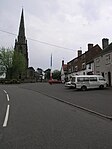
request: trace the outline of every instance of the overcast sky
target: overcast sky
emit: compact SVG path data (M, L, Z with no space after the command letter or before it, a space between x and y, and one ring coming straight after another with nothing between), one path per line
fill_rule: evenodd
M66 63L76 57L77 57L77 50L81 48L83 52L87 51L87 43L99 44L102 48L102 38L109 38L110 43L112 40L112 0L27 0L29 1L23 0L0 0L0 30L6 31L11 33L18 34L21 12L23 6L24 10L25 26L26 38L30 38L63 47L66 49L51 46L37 42L27 39L28 41L29 62L29 66L33 66L35 69L39 67L45 70L50 67L50 58L52 52L53 58L53 69L59 69L60 71L61 66L61 62L64 58L65 63ZM14 47L16 36L4 33L0 31L0 46L6 47Z

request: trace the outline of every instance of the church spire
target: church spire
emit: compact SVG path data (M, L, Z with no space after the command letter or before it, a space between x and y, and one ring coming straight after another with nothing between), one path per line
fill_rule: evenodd
M20 22L19 31L18 38L18 42L23 43L25 43L26 38L25 37L25 31L24 22L24 18L23 7L22 9L21 18Z
M27 41L25 35L24 19L23 7L22 10L20 22L19 31L17 40L15 40L15 49L14 47L15 51L22 53L20 54L24 54L23 55L25 58L26 63L25 61L26 64L26 68L28 68L28 52Z

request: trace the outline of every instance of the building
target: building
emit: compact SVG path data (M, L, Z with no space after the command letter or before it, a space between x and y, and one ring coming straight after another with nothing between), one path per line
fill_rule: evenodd
M88 50L84 53L82 55L82 50L78 50L78 56L72 60L67 63L68 71L68 78L69 78L73 75L85 75L94 74L94 59L102 50L98 44L94 46L92 45L94 44L88 44Z
M19 52L24 55L26 64L26 71L24 75L25 79L27 76L28 62L28 51L27 42L25 34L24 19L23 8L22 10L20 22L19 30L18 37L15 41L15 45L14 50L17 52Z
M45 76L45 80L48 81L50 79L51 69L49 68L44 71Z
M64 60L62 60L61 73L61 80L63 83L67 81L68 80L67 75L67 64L64 64Z
M35 69L33 67L29 67L27 70L27 78L30 79L35 79Z
M36 76L36 80L41 82L45 79L45 75L44 71L40 68L37 68L37 71L35 72Z
M103 49L101 53L96 57L95 56L94 62L95 74L98 74L104 76L109 86L112 86L112 43L109 44L109 40L104 38L103 40L102 38L102 45Z

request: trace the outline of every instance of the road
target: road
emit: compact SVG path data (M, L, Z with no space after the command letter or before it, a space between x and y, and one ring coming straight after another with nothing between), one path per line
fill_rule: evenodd
M38 84L33 84L27 85L25 84L20 87L22 87L27 89L32 90L43 93L48 95L53 96L68 102L73 103L77 105L79 105L88 109L90 109L97 112L105 115L110 116L112 117L112 88L108 88L103 90L96 89L94 90L90 90L83 92L79 90L80 91L78 91L74 89L65 88L63 84L58 84L50 85L42 83L36 83Z
M21 85L0 85L0 148L3 149L75 149L73 148L80 149L112 149L112 140L111 142L112 134L112 121L95 115L79 109L54 99L50 97L51 95L59 97L65 97L65 95L62 96L61 91L67 92L66 97L67 99L72 91L66 90L64 91L63 85L57 85L51 86L48 84L25 84ZM7 108L8 104L10 107L6 126L3 125L5 120ZM44 93L48 95L49 93L49 96L44 95ZM87 97L86 92L85 95ZM38 92L41 91L41 93Z

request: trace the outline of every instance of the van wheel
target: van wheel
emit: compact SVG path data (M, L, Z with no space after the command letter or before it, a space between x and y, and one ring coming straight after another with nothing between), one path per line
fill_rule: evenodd
M86 91L87 89L87 87L86 86L82 86L81 89L82 91Z
M100 87L98 88L103 89L104 87L104 85L100 85Z

